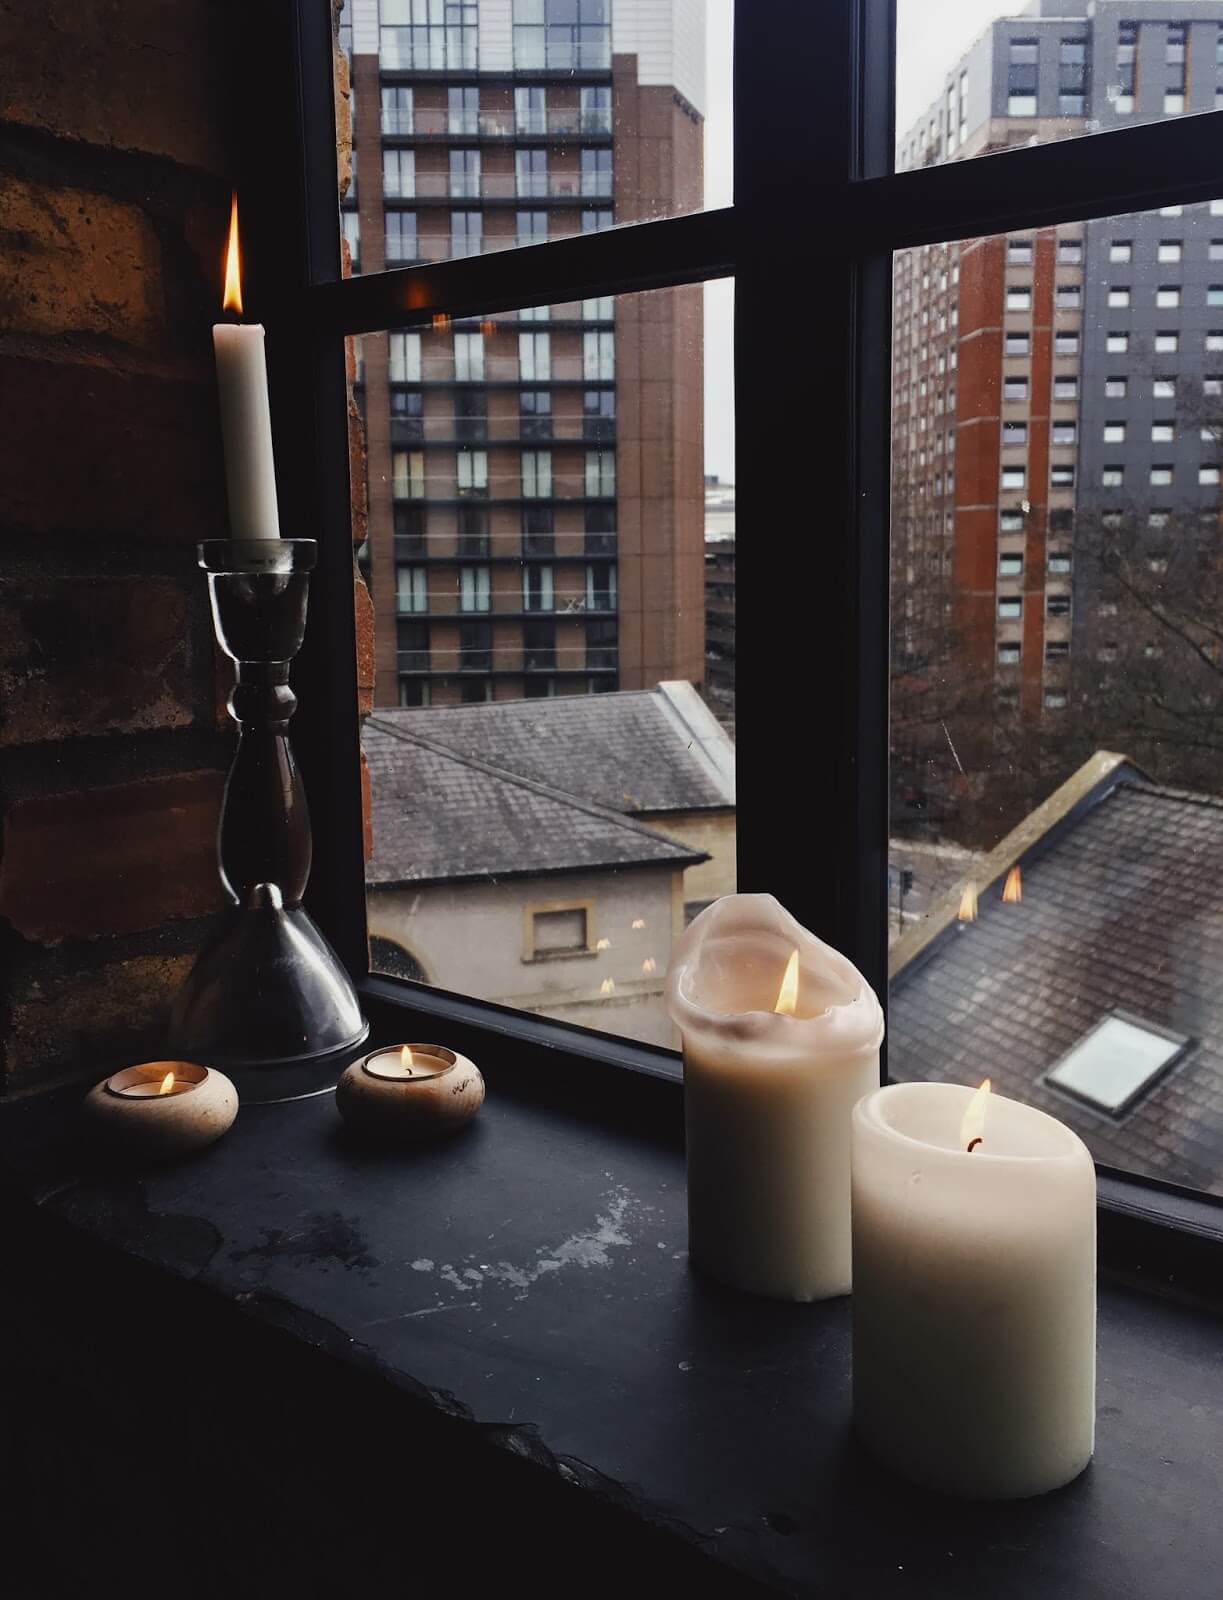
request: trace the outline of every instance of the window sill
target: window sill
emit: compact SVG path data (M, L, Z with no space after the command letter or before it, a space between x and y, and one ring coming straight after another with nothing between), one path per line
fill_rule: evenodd
M26 1169L10 1190L7 1238L16 1242L9 1297L34 1318L55 1318L60 1364L76 1362L73 1343L126 1335L150 1355L157 1334L171 1340L171 1369L211 1405L224 1390L223 1348L239 1373L273 1334L290 1369L309 1354L312 1427L334 1385L358 1380L371 1390L375 1420L347 1444L344 1480L352 1493L397 1437L415 1454L431 1427L445 1428L446 1470L511 1472L517 1514L541 1513L564 1486L574 1518L605 1517L604 1537L658 1541L634 1559L692 1564L708 1592L846 1593L968 1595L1098 1600L1119 1592L1211 1594L1223 1550L1211 1489L1220 1472L1219 1325L1214 1319L1107 1282L1100 1287L1100 1425L1095 1463L1073 1486L1035 1502L967 1507L907 1488L864 1459L850 1436L850 1302L795 1307L738 1296L696 1278L686 1264L684 1183L674 1083L635 1084L658 1117L610 1114L594 1072L519 1046L497 1061L477 1056L489 1077L489 1101L465 1137L412 1154L361 1151L344 1141L329 1097L244 1111L227 1139L193 1161L136 1177L89 1174L70 1160L29 1154L64 1127L64 1097L10 1103L0 1115L0 1146ZM90 1304L73 1253L96 1254L106 1317L67 1317L47 1297L59 1283L70 1304ZM364 1529L371 1561L385 1542L403 1554L402 1523ZM183 1425L173 1471L184 1482L197 1470L192 1427ZM255 1536L275 1539L285 1496L261 1512ZM174 1335L171 1301L186 1288L191 1326ZM304 1474L327 1470L326 1444L315 1444L299 1465ZM112 1287L142 1262L139 1296ZM173 1409L159 1380L155 1410Z
M563 950L545 953L539 952L529 957L521 957L523 965L541 965L564 961L595 959L599 953L591 949Z

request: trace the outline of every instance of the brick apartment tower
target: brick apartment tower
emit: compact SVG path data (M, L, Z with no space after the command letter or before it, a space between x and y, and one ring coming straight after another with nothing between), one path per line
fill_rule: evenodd
M376 616L377 703L421 705L650 687L664 678L704 679L702 291L695 288L537 308L415 333L365 336L360 361L369 475L369 569ZM475 253L698 209L702 201L704 19L700 0L347 0L340 33L352 65L356 180L343 216L355 270L367 271Z
M1202 383L1222 361L1223 287L1223 207L1216 203L1160 214L1062 226L897 253L894 278L893 567L900 665L919 675L950 654L962 683L983 686L962 722L957 754L968 771L954 780L968 843L990 843L1035 800L997 753L1025 747L1038 763L1041 741L1072 714L1075 658L1097 649L1098 607L1075 568L1075 528L1085 517L1146 516L1148 501L1216 506L1219 492L1198 457L1214 448L1173 418L1166 391L1176 382ZM1217 0L1035 0L1015 16L991 23L947 74L943 93L899 143L897 166L905 170L1223 105L1223 5ZM896 750L901 775L917 751Z

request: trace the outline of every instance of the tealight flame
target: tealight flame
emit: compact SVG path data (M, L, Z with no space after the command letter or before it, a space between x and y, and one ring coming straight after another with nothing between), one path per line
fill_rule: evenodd
M491 320L485 320L480 323L480 331L483 337L488 338L495 337L497 330L497 326L495 322Z
M450 330L452 319L448 314L440 312L436 312L432 314L431 323L433 331L438 332L444 332Z
M657 966L655 958L651 957L646 957L642 963L642 971L643 975L651 975L656 972Z
M1018 864L1009 870L1006 880L1002 896L1003 903L1020 903L1022 899L1022 885L1021 870Z
M404 1045L401 1049L400 1056L402 1068L410 1074L414 1066L414 1060L413 1053L410 1046Z
M243 311L240 259L237 196L235 191L232 196L230 221L225 263L225 280L223 302L223 309L241 315Z
M158 1089L158 1096L166 1095L172 1092L175 1080L173 1071L171 1069L164 1077Z
M977 892L974 884L968 882L963 889L958 912L958 920L962 922L969 922L977 919Z
M646 924L643 918L638 917L632 921L631 926L634 931L644 930Z
M609 995L615 991L615 982L613 978L607 977L602 982L600 988L600 992L605 995Z
M773 1010L775 1014L795 1015L798 997L799 953L797 947L789 958Z
M611 940L607 937L600 937L596 942L596 951L604 951L609 949L611 945Z
M991 1081L987 1077L973 1095L968 1105L961 1125L960 1136L961 1145L970 1153L977 1144L983 1142L983 1136L988 1098L991 1091Z

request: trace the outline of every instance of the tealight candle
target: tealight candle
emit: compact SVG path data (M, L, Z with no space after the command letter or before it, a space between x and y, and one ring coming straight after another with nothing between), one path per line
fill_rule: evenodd
M854 1413L856 1429L870 1450L905 1476L927 1487L971 1498L1004 1499L1037 1495L1071 1481L1091 1460L1094 1438L1095 1342L1095 1173L1087 1148L1069 1128L1035 1107L988 1094L988 1080L981 1090L939 1082L888 1085L865 1098L853 1111L853 1231Z
M353 1063L342 1076L336 1090L337 1110L348 1124L370 1134L396 1139L423 1140L457 1131L475 1115L486 1096L483 1076L470 1060L440 1045L412 1044L378 1050Z
M191 1062L160 1061L135 1065L116 1073L90 1090L81 1109L91 1138L113 1152L141 1162L172 1159L206 1147L227 1132L237 1115L238 1097L234 1085L224 1074Z
M668 1007L683 1036L690 1259L694 1265L729 1286L764 1296L804 1302L846 1293L850 1287L850 1113L856 1100L878 1085L883 1016L875 994L850 962L804 929L769 895L734 895L718 900L695 918L677 947L668 976Z

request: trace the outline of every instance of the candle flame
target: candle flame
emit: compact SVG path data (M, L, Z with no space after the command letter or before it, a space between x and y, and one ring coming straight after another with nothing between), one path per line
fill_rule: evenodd
M656 959L651 956L644 959L642 965L642 973L647 976L655 973L657 969Z
M410 1046L404 1045L401 1049L400 1055L402 1068L410 1074L414 1066L414 1057Z
M223 309L241 315L243 311L239 242L237 194L235 190L232 197L229 229L225 261L225 279Z
M977 916L977 893L974 884L968 883L963 889L958 912L958 920L965 922L976 920Z
M600 988L600 993L606 995L615 992L615 982L613 978L607 977L602 982Z
M646 926L644 918L637 917L632 921L631 926L634 931L643 930Z
M971 1152L975 1144L982 1142L989 1094L991 1090L991 1080L987 1077L975 1092L969 1102L961 1125L960 1138L961 1145Z
M161 1096L171 1093L174 1087L174 1073L171 1069L162 1080L158 1090L158 1095Z
M773 1010L776 1014L795 1015L798 997L799 952L796 947L789 958Z
M1015 865L1009 871L1006 879L1002 897L1003 903L1020 903L1022 899L1022 885L1021 870L1019 865Z

